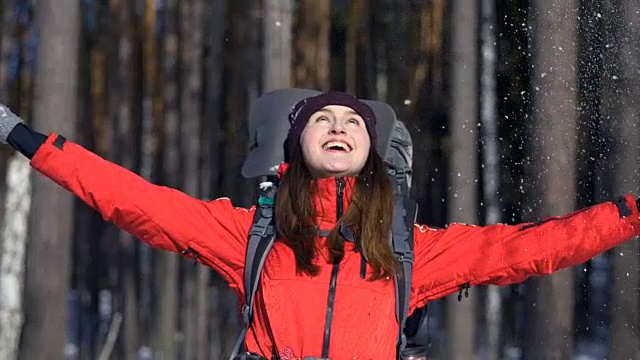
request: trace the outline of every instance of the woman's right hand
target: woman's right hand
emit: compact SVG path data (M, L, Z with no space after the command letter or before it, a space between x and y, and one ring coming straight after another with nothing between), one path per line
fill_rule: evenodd
M9 135L16 125L24 122L20 117L16 115L6 106L0 103L0 143L7 144L7 140Z

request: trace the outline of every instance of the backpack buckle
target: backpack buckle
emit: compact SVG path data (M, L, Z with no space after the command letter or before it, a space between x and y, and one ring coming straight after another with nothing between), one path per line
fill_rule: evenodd
M245 323L248 326L250 322L251 316L251 310L249 305L245 303L242 307L242 316Z
M412 252L405 252L403 253L398 253L396 257L399 262L408 262L413 264L414 260L414 256Z

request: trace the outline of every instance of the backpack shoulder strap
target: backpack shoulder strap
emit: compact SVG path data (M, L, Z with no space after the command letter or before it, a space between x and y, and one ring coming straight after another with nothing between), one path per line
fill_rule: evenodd
M254 298L258 288L263 267L267 256L274 243L276 236L274 217L274 208L278 185L274 178L260 184L260 194L252 225L250 229L249 234L245 263L244 280L245 302L242 307L242 315L244 323L244 327L241 332L231 354L230 360L233 359L242 352L245 345L245 339L251 324L253 316L254 302Z
M397 341L398 355L405 349L407 340L403 330L408 316L410 298L411 294L412 269L413 261L413 226L417 211L417 207L415 202L411 200L407 180L407 175L402 169L391 169L390 172L391 179L394 190L394 207L392 223L392 231L391 240L394 253L401 265L395 275L396 305L396 317L399 324L399 332Z

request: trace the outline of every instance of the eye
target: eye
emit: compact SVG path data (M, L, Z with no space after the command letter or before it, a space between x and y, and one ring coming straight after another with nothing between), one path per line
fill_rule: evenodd
M329 120L328 117L327 117L323 115L321 116L319 116L316 120L316 122L328 121Z
M347 121L348 124L360 125L360 119L353 117L354 118L349 118Z

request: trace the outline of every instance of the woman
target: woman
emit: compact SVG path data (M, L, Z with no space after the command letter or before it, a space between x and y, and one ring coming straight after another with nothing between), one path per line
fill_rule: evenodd
M291 126L285 145L286 162L279 169L280 187L276 204L278 239L267 259L256 300L255 317L247 337L247 350L268 358L293 359L320 357L334 359L395 359L398 324L395 317L395 300L392 276L397 266L388 242L392 213L392 190L381 159L373 145L377 137L375 115L366 104L346 94L333 92L312 97L297 103L290 116ZM127 170L107 161L54 133L46 137L30 130L5 107L0 112L0 141L10 144L30 158L33 167L79 197L110 221L156 248L185 254L216 270L243 299L243 273L248 233L255 209L236 208L227 197L208 202L193 199L176 190L151 184ZM465 287L481 284L505 285L581 263L640 233L640 217L635 199L629 194L616 202L607 202L561 217L551 218L536 224L476 226L456 223L443 230L417 224L414 229L415 255L410 306L410 311ZM338 228L343 223L355 236L355 241L345 241ZM361 255L367 259L367 279L360 278ZM327 238L316 235L317 229L333 229ZM328 307L328 294L334 305ZM332 279L336 286L330 294Z

